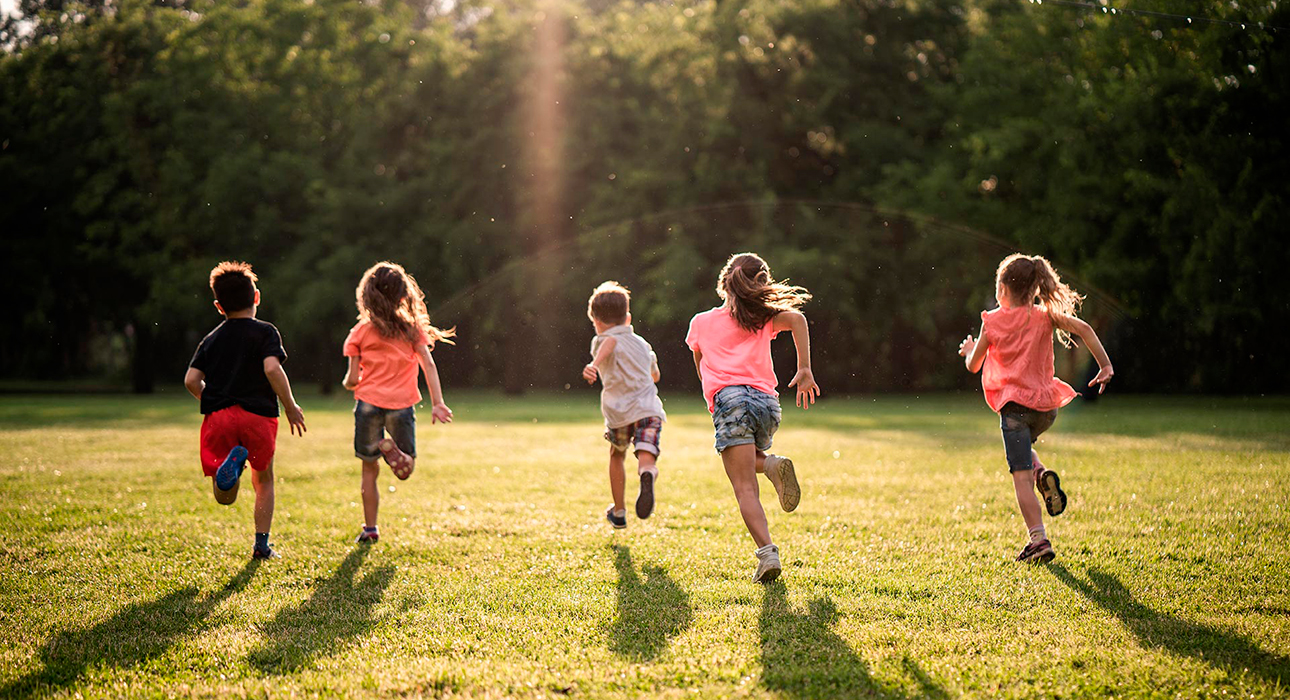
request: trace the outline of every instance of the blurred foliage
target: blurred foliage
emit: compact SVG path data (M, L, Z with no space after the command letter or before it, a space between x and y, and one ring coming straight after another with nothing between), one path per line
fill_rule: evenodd
M438 325L457 325L461 342L436 354L449 386L559 387L576 382L591 334L584 307L591 287L611 277L633 288L635 324L659 351L669 387L697 386L683 339L689 316L716 303L714 274L729 253L752 248L769 259L777 275L809 287L818 376L831 391L921 390L972 386L953 352L991 298L994 264L1013 249L1046 254L1092 295L1086 311L1107 337L1122 386L1142 390L1284 392L1290 298L1277 283L1288 257L1284 118L1290 77L1286 32L1125 17L1009 0L714 0L691 2L368 0L125 0L111 3L22 0L22 14L0 22L0 224L12 309L0 323L0 375L48 379L128 373L138 391L178 379L197 340L216 323L205 274L221 258L248 259L261 275L262 316L283 330L293 377L333 387L341 375L340 343L353 320L353 284L372 261L396 259L418 276ZM1290 26L1287 9L1206 2L1206 16ZM1169 3L1141 1L1134 7L1170 10ZM1068 372L1085 357L1064 354Z

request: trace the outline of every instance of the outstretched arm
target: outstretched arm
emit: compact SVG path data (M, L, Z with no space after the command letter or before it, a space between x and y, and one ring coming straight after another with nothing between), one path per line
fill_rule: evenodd
M599 368L608 358L615 348L617 340L613 336L603 341L599 347L596 354L591 363L587 364L583 370L582 375L590 385L595 381L598 376Z
M788 385L796 388L796 405L804 409L809 409L821 392L813 376L811 365L809 329L806 317L799 311L782 311L772 319L772 328L777 331L787 330L792 333L797 356L797 372Z
M302 437L306 430L302 409L295 402L287 375L281 365L279 358L275 356L264 357L263 364L264 372L270 384L282 405L292 432Z
M972 373L980 372L990 343L983 324L979 338L974 339L970 333L959 345L959 355L965 357L965 364L968 371Z
M451 423L453 414L444 401L441 384L436 365L427 345L417 346L418 361L426 378L426 382L430 392L432 405L432 424L436 422Z
M1103 392L1114 373L1109 357L1096 333L1088 323L1076 317L1063 314L1053 314L1053 323L1059 328L1077 336L1084 342L1099 365L1099 372L1089 384L1090 387L1098 384L1099 394Z

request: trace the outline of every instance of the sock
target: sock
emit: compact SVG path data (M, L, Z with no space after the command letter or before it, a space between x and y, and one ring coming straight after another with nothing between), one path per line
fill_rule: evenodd
M256 532L255 535L255 549L267 549L269 544L268 542L269 534L268 532L260 533Z
M614 511L614 517L626 517L626 509L618 509Z
M363 531L366 532L375 533L379 531L377 526L370 526L363 525Z
M1037 543L1047 538L1046 535L1045 527L1041 524L1029 530L1030 539L1031 543Z

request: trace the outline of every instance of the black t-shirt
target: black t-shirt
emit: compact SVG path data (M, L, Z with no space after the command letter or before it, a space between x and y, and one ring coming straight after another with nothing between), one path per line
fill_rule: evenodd
M268 417L279 417L277 397L264 372L263 363L265 358L273 356L284 362L287 356L278 331L272 324L252 318L228 318L207 335L200 343L189 365L204 373L206 384L201 396L200 407L201 414L208 414L237 404L251 413Z

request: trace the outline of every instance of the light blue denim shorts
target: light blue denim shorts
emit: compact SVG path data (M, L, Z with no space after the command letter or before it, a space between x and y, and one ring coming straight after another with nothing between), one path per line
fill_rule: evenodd
M781 421L781 408L775 396L745 385L736 385L723 388L714 395L713 423L715 430L715 449L719 453L732 446L751 444L763 452L771 447L773 435L777 430Z

